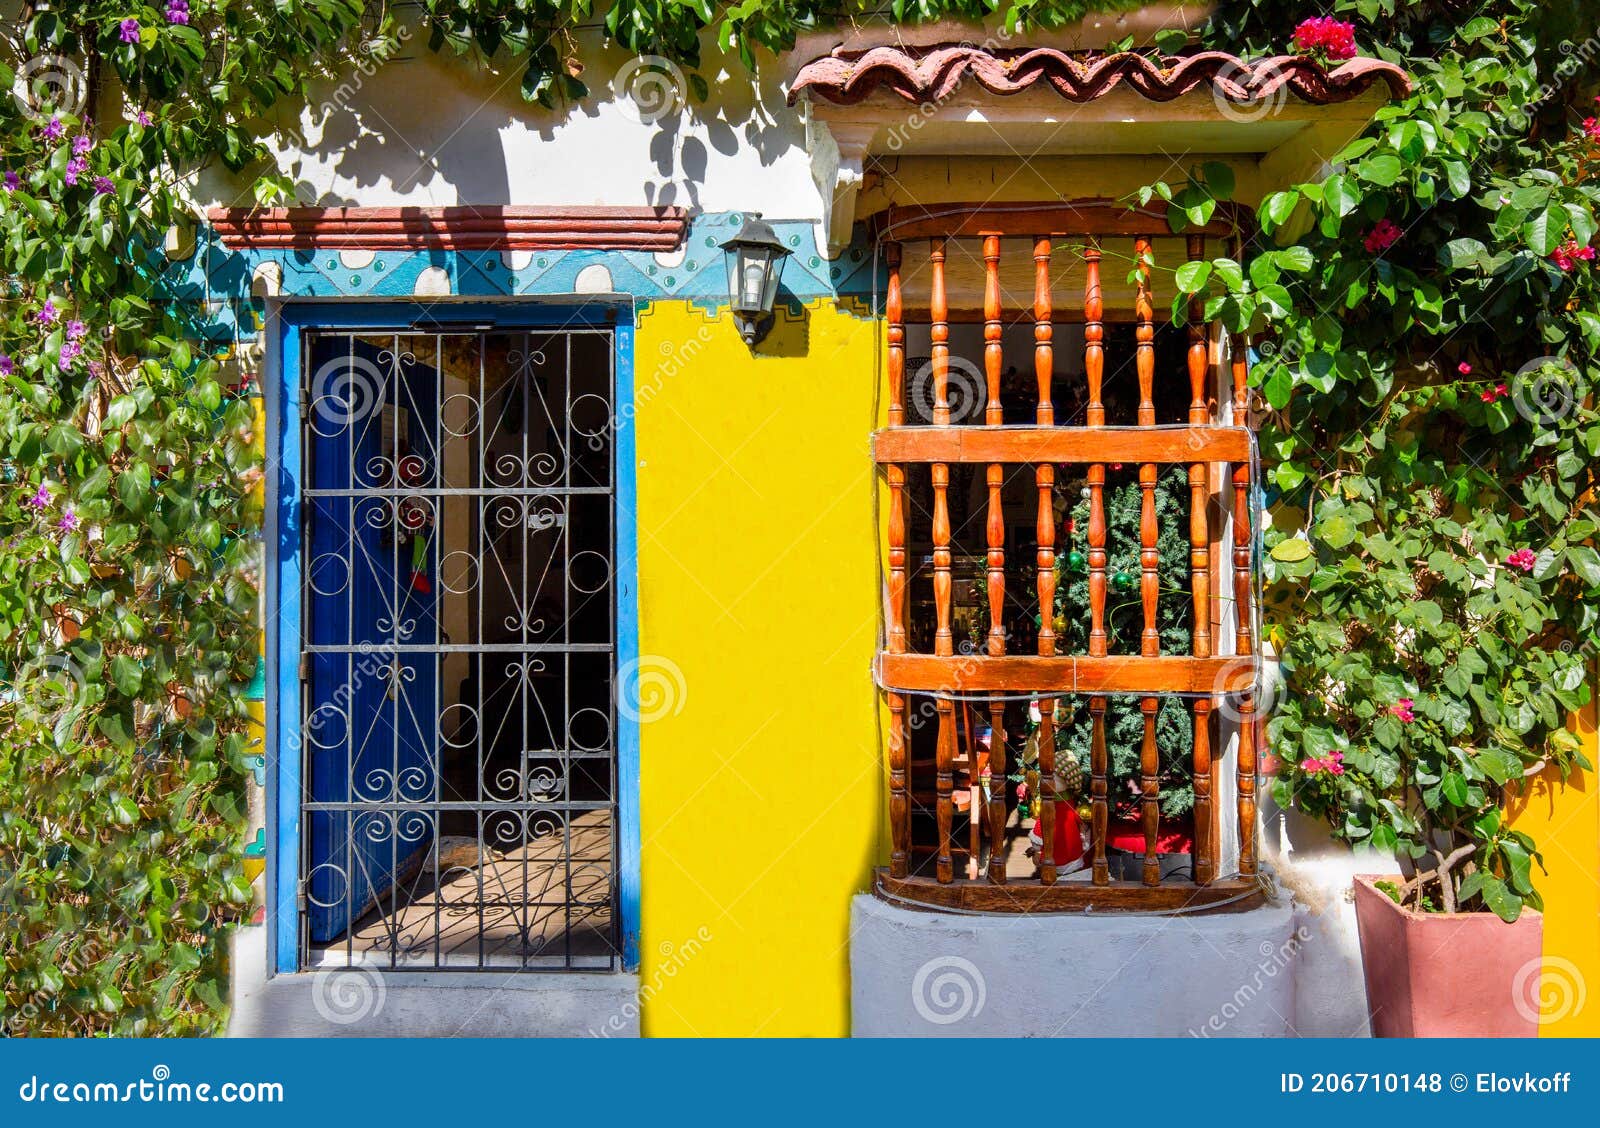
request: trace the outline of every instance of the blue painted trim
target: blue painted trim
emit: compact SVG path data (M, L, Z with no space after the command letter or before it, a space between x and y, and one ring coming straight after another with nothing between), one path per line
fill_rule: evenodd
M617 645L617 669L622 672L636 668L639 652L637 581L638 574L636 453L634 419L633 323L617 325L614 338L614 417L621 424L614 428L616 539L615 553ZM635 970L639 963L641 864L641 839L639 809L640 727L637 715L629 716L617 710L617 789L618 895L625 968ZM613 697L621 701L624 690L619 676Z
M269 699L264 711L276 720L267 753L269 765L275 765L275 827L269 831L267 847L272 857L273 886L268 903L274 948L273 972L297 971L299 922L297 902L301 825L300 692L298 658L301 649L299 475L302 464L300 403L301 359L300 322L286 316L280 321L280 379L275 388L278 426L276 432L276 529L266 551L276 554L276 586L268 602L269 621L277 626L273 669L269 677Z
M275 827L269 831L268 925L274 943L273 970L282 974L298 971L299 919L297 896L301 843L301 772L299 655L301 651L300 495L301 441L301 333L305 328L403 330L424 313L455 320L492 319L502 328L614 327L615 418L623 422L614 429L617 663L620 671L638 659L636 477L633 426L633 321L630 306L513 302L383 302L309 301L283 305L280 311L280 380L269 389L268 419L276 407L276 529L267 551L276 554L276 569L268 570L276 585L268 593L268 621L277 625L269 649L268 730L269 770L274 771ZM626 968L637 968L640 908L639 725L618 713L617 814L619 913Z

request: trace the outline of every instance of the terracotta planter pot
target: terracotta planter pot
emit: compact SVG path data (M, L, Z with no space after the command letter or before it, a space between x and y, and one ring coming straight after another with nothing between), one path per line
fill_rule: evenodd
M1508 924L1492 913L1426 914L1404 910L1374 884L1382 879L1402 883L1404 878L1358 874L1354 879L1355 904L1372 1032L1375 1037L1536 1037L1538 1032L1539 1004L1524 987L1530 982L1537 984L1542 950L1542 914L1525 907L1516 923Z

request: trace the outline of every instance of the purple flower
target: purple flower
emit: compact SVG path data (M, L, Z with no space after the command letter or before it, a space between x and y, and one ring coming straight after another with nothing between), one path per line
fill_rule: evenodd
M9 376L13 374L15 366L12 358L8 355L0 354L0 376Z
M68 508L63 514L57 523L58 527L67 531L71 531L77 529L80 523L79 519L72 509Z
M128 44L134 44L140 41L140 26L136 19L129 18L122 21L119 26L121 42Z
M50 121L44 126L41 132L45 139L51 141L59 140L65 134L65 126L58 117L52 117Z
M87 331L87 326L81 320L73 319L66 324L65 329L66 336L69 341L78 341L86 335Z
M81 155L86 153L93 149L95 143L86 135L80 134L73 139L72 144L72 150L75 155Z
M21 185L21 180L18 174L14 171L8 170L4 175L3 185L4 191L9 194L17 190Z
M58 364L60 371L65 372L70 370L73 362L83 351L83 345L76 341L67 341L61 348Z
M140 110L137 115L136 119L139 125L143 127L147 127L152 124L152 119L148 111Z
M89 162L85 156L80 155L73 158L67 165L65 175L65 183L69 186L76 186L80 175L88 170Z
M41 324L54 324L58 318L58 312L51 299L47 299L35 315L35 320Z
M27 499L25 504L42 509L50 504L52 497L47 485L41 484L38 488L37 492Z
M165 14L169 24L187 25L190 17L188 0L168 0L168 4Z
M94 192L98 195L105 195L115 193L115 185L109 178L102 176L96 176L93 181Z

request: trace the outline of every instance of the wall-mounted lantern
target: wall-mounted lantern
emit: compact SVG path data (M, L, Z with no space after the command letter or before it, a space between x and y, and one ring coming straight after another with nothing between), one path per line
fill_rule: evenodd
M773 310L783 262L792 253L780 243L772 227L762 220L759 213L747 213L739 233L720 245L726 254L732 310L742 339L751 349L767 335L773 323Z

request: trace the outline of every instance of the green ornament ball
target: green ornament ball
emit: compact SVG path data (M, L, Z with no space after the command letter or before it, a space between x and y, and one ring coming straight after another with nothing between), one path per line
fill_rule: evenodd
M1113 576L1113 583L1117 591L1125 592L1131 590L1135 584L1135 578L1131 573L1120 571Z
M1072 550L1067 555L1066 561L1069 569L1074 572L1081 572L1085 570L1086 566L1086 558L1084 554L1076 550Z

